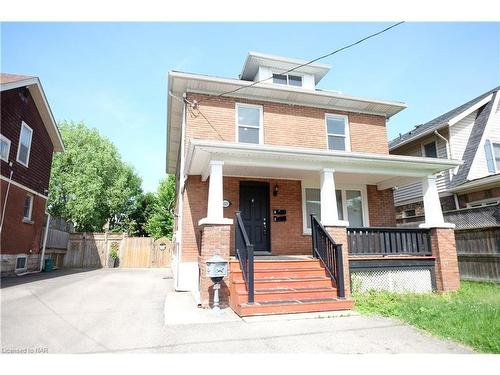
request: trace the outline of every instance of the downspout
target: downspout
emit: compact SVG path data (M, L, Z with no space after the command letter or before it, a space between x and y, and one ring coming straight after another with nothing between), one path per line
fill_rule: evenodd
M6 194L3 205L2 214L0 224L0 234L2 231L4 220L5 213L7 202L8 197L13 174L13 170L11 168L9 180L6 192ZM12 167L12 162L11 163L10 161L9 166Z
M46 212L47 216L47 221L44 234L44 238L42 248L42 252L40 261L39 270L35 271L31 271L22 273L16 274L16 276L23 276L25 275L38 273L42 272L43 268L43 263L45 254L47 238L48 236L48 231L50 223L51 216L50 213Z
M446 149L447 159L452 159L450 144L448 139L440 134L436 129L434 132L435 135L444 141L446 145ZM450 184L452 182L453 176L455 172L450 169L451 170L448 170ZM454 194L454 197L455 209L459 209L458 199L456 194Z

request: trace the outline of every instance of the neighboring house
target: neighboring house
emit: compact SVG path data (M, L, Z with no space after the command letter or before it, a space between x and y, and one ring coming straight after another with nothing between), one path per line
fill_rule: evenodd
M424 124L416 126L413 130L396 138L389 143L390 154L420 156L447 159L459 159L464 161L461 166L447 172L440 173L436 179L442 207L444 211L491 205L500 203L500 127L499 86L458 107ZM397 217L402 221L424 214L421 182L396 188L394 195Z
M316 63L303 65L305 61L250 52L238 80L171 71L168 78L167 139L167 173L175 174L177 182L173 266L176 290L191 290L202 306L209 306L215 296L206 261L216 253L230 263L230 272L221 285L221 299L241 315L344 309L353 305L349 297L351 287L365 287L367 282L385 284L394 289L425 290L429 289L450 290L458 288L458 271L452 231L443 219L433 175L460 166L460 161L389 155L386 128L387 120L405 108L404 103L363 98L317 88L318 82L330 71L330 66ZM389 229L396 226L393 196L393 187L421 180L426 186L428 211L424 228L408 230ZM439 260L445 253L452 261L443 263ZM320 222L311 219L314 213Z
M424 124L417 126L411 131L398 137L389 143L390 154L422 156L445 159L463 159L463 164L459 167L437 175L436 182L445 219L456 226L457 250L459 254L461 277L466 278L489 280L499 280L500 265L497 260L500 252L500 95L498 86L468 102ZM398 224L406 225L414 225L423 221L425 212L421 182L397 187L394 194Z
M43 227L46 211L49 182L53 152L62 152L64 148L59 132L39 79L34 77L1 73L0 77L1 99L1 196L1 267L2 275L30 271L39 269L41 262L40 258Z

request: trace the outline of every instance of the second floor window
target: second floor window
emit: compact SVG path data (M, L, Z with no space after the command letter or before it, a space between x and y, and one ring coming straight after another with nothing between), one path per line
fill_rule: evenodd
M8 162L10 150L10 145L11 143L9 139L2 135L0 137L0 156L1 160Z
M488 171L491 173L500 172L500 143L491 142L491 140L487 139L484 145L486 160Z
M436 142L432 141L433 142L428 143L423 146L424 156L425 157L429 157L436 158L438 157L437 152Z
M23 121L21 127L17 156L17 161L27 167L28 165L31 146L33 130Z
M237 141L241 143L249 143L258 144L262 143L263 121L262 106L256 105L244 104L236 103Z
M326 119L327 137L328 149L331 150L350 151L350 145L349 134L348 121L347 116L344 116L327 114Z

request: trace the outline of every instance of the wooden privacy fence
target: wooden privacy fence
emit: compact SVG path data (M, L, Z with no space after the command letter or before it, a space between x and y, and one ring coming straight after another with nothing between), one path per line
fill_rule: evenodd
M169 267L171 260L171 244L170 240L163 238L156 241L148 237L129 237L125 234L103 233L73 233L69 235L69 240L66 253L64 256L63 266L69 268L93 268L108 267L108 260L110 252L113 247L118 249L119 259L118 266L123 267L131 268L138 267Z
M461 278L473 280L494 281L500 281L500 227L473 229L463 230L456 230L455 235L458 259Z

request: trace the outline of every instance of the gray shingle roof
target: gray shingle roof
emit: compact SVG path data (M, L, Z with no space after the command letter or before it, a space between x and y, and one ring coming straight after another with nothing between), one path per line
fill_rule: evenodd
M500 86L495 88L448 112L424 124L418 125L413 129L411 131L401 135L394 139L389 142L389 148L391 151L408 140L413 138L417 138L418 136L430 131L437 130L447 123L450 120L482 100L489 95L499 90Z
M483 135L487 123L494 104L495 98L498 93L495 93L490 101L484 106L478 110L478 114L476 118L470 135L462 158L464 162L459 168L456 175L452 178L451 186L455 187L467 181L467 177Z

